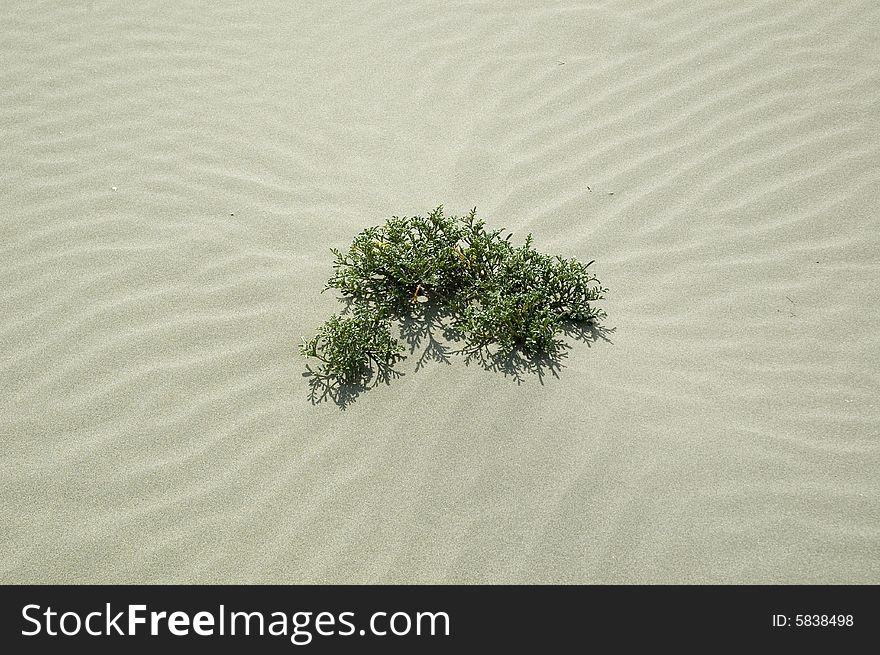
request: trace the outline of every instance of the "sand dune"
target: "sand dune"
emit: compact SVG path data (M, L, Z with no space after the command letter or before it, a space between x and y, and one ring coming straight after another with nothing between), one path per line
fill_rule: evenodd
M4 4L1 9L0 124L4 157L0 227L0 579L4 582L880 582L880 218L880 6L875 2L706 2L618 0L609 2L327 3L172 3ZM310 403L297 343L339 306L332 294L318 294L330 272L330 246L344 247L358 231L393 214L424 213L440 203L459 215L474 206L492 224L534 235L538 248L590 261L608 288L609 341L573 345L559 375L519 382L454 358L448 363L407 359L402 379L360 395L344 411L332 402Z

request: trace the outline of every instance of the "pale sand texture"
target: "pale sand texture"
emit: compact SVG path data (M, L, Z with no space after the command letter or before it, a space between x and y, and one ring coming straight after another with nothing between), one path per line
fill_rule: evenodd
M628 2L263 3L3 3L0 13L0 135L3 145L0 232L0 582L880 582L880 3L869 1ZM404 366L404 379L361 395L345 412L332 403L309 404L297 343L339 307L332 293L318 294L330 271L329 246L345 247L359 230L392 214L424 213L441 202L454 214L476 207L492 224L535 235L538 248L590 260L611 293L606 303L613 342L575 345L559 378L520 383L461 361Z

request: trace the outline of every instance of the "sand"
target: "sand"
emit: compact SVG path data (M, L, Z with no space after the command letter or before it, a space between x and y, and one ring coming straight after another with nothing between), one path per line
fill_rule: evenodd
M880 6L874 1L603 2L331 3L4 3L0 12L0 133L3 145L0 232L0 582L170 583L880 583L880 37ZM391 215L424 213L441 203L455 215L475 207L491 224L534 236L538 248L590 261L606 287L609 341L573 344L558 377L514 379L455 359L416 366L418 351L401 367L404 377L356 397L344 410L332 402L310 403L298 342L340 306L332 293L318 293L330 273L330 250Z

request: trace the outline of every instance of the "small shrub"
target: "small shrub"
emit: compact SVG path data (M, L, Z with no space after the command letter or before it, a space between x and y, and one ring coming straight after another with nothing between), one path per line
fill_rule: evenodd
M393 365L402 355L403 346L390 334L390 322L382 318L378 313L361 310L350 316L344 317L334 315L319 328L317 334L309 340L304 339L300 348L303 355L319 359L326 374L334 376L343 384L358 384L366 381L372 376L372 366L383 368Z
M494 349L497 355L523 354L527 357L554 356L562 346L560 335L570 326L593 326L606 315L592 305L607 292L587 269L591 264L542 253L534 249L531 234L519 248L511 244L511 235L502 236L504 230L488 230L474 209L466 217L444 216L442 205L425 217L391 217L384 225L368 228L356 236L347 252L334 249L335 262L327 288L338 290L353 309L351 316L332 316L312 339L303 342L302 354L322 360L320 374L344 384L367 384L374 368L386 371L402 358L403 346L390 335L391 320L419 319L429 308L447 320L447 334L464 342L464 352Z

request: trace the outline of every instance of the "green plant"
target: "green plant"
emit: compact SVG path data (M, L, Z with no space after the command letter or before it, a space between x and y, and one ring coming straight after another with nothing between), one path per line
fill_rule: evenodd
M336 377L342 384L356 384L366 382L372 375L371 365L381 368L393 365L400 358L403 347L390 333L390 323L378 314L361 309L346 317L334 315L320 327L316 335L309 340L303 339L300 349L303 355L320 359L325 373Z
M445 216L441 205L425 217L391 217L384 225L368 228L356 236L347 252L334 249L333 273L326 288L338 290L354 311L349 317L334 316L320 328L316 336L302 344L302 354L322 360L320 375L343 384L367 384L374 368L387 372L401 357L402 346L390 334L390 320L424 320L428 315L441 317L447 336L464 341L463 352L492 351L494 358L518 354L531 358L557 355L563 343L559 336L573 326L594 326L606 315L592 305L607 291L587 269L591 264L541 253L534 248L531 234L519 248L511 244L511 234L502 237L503 230L488 230L474 209L465 217Z
M587 269L590 264L540 253L534 249L530 234L522 247L515 248L506 240L496 240L493 249L492 265L482 272L471 288L457 299L452 316L452 332L466 339L471 347L487 347L496 342L503 356L519 349L528 355L553 354L561 344L557 336L567 323L586 324L597 322L606 315L589 304L601 299L605 291Z

